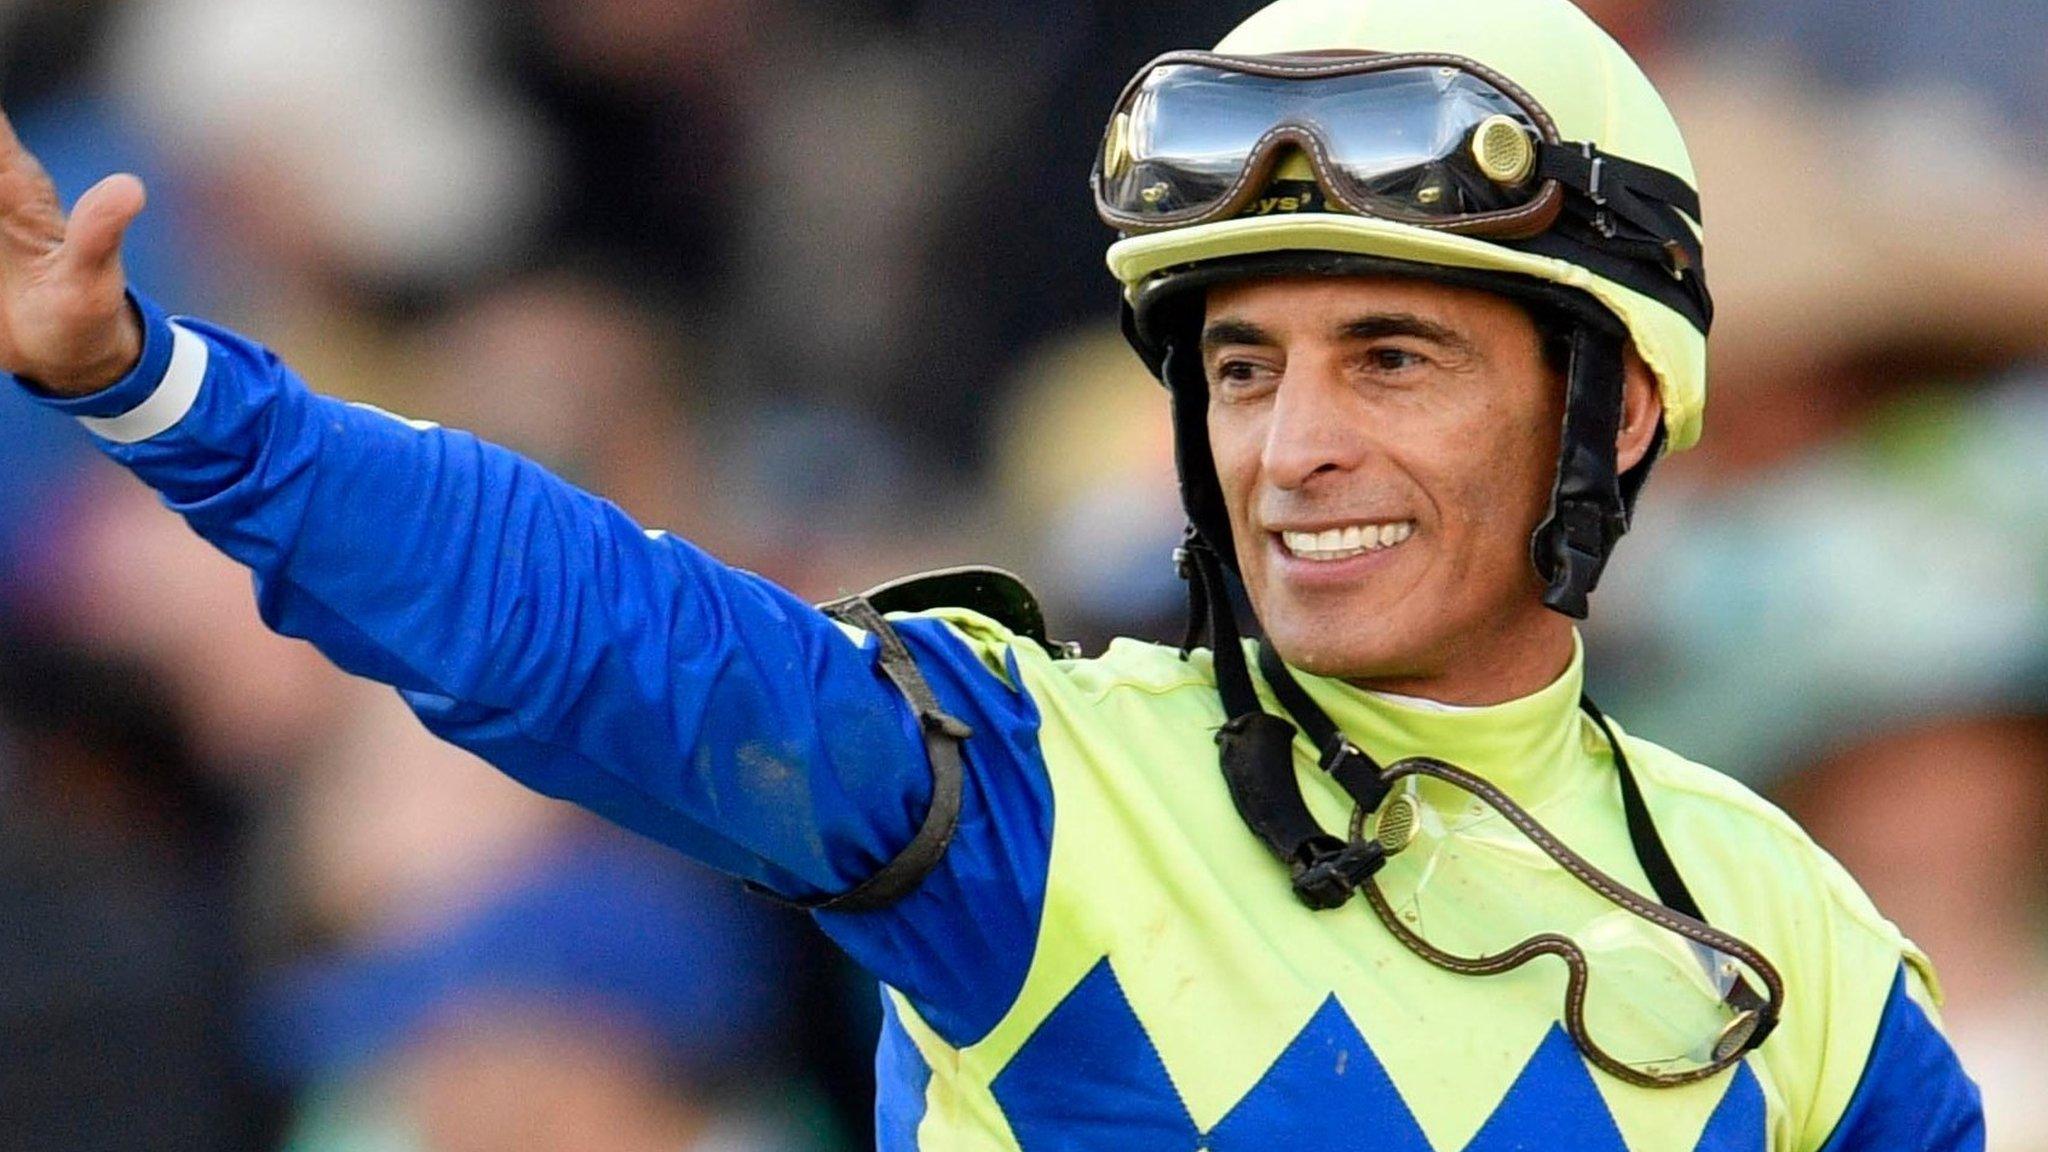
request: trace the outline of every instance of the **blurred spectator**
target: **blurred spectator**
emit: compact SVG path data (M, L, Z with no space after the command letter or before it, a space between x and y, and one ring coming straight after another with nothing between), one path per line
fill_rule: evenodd
M991 390L1024 350L1075 325L1114 318L1117 297L1100 260L1109 233L1095 217L1085 182L1109 100L1136 68L1165 48L1212 43L1255 5L1211 0L1134 5L1106 0L1059 0L1029 5L899 3L890 35L871 25L825 27L813 43L793 42L757 139L757 183L771 197L751 216L740 313L753 330L749 348L770 381L868 416L883 414L910 442L917 463L944 476L978 468L992 430Z
M1685 132L1706 204L1709 274L1717 305L1712 346L1712 425L1701 451L1674 461L1683 469L1795 451L1846 428L1872 399L1870 370L1896 378L1989 371L2048 349L2038 321L2048 297L2048 212L2037 193L2041 157L2014 125L1954 99L1951 87L1907 80L1842 92L1797 59L1790 47L1710 16L1719 9L1660 0L1586 0L1586 6L1635 53L1656 81Z
M465 5L404 0L154 0L129 7L111 42L106 68L120 94L166 154L178 157L212 218L213 258L234 269L236 298L253 303L284 285L337 280L389 289L438 288L517 258L544 201L552 162L531 120L484 69L483 43Z
M2048 718L1984 711L1977 714L1889 726L1874 739L1848 740L1787 788L1787 803L1807 828L1873 891L1882 891L1885 911L1937 959L1947 999L1944 1022L1964 1063L1983 1089L1990 1148L1996 1152L2048 1151L2048 1104L2041 1097L2042 1037L2048 1033Z
M2048 422L2048 387L2030 375L1986 391L1953 390L1908 395L1864 416L1854 434L1812 445L1776 466L1718 483L1653 484L1595 617L1603 698L1645 735L1758 783L1772 780L1832 751L1839 741L1958 713L2048 709L2048 469L2035 441Z
M259 792L275 783L306 749L317 747L347 713L354 681L328 664L310 646L267 631L256 614L248 572L207 546L179 519L166 515L153 494L130 477L98 467L77 502L78 513L69 538L43 539L37 577L25 608L44 628L89 644L95 649L138 663L189 726L190 738L208 770L231 774Z
M731 885L620 834L589 832L529 854L470 911L437 924L358 939L337 956L285 972L270 991L258 1023L260 1057L275 1074L307 1088L312 1103L286 1147L306 1152L374 1146L423 1152L491 1152L512 1147L537 1152L763 1152L810 1147L804 1132L821 1122L789 1080L777 1077L785 1001L794 978L782 923Z
M236 833L230 809L192 758L169 708L139 669L69 646L9 633L0 637L0 895L0 1083L0 1149L81 1152L147 1147L172 1152L221 1152L252 1147L262 1120L238 1055L233 1025L246 975L229 926Z
M548 246L588 251L628 269L673 297L702 304L725 282L733 233L743 219L780 199L780 191L746 181L749 140L760 100L785 82L767 48L783 39L787 5L779 0L519 0L498 7L518 88L550 125L566 162L559 194L551 206Z
M699 415L712 406L704 395L696 333L678 317L654 312L644 298L593 275L566 270L519 276L466 296L448 314L414 333L406 360L413 370L404 413L467 429L536 459L568 479L615 501L644 525L667 529L715 549L729 534L714 462L700 449Z
M1707 226L1717 304L1710 431L1700 449L1663 466L1594 618L1617 710L1649 735L1754 779L1769 779L1826 752L1838 734L1965 711L2048 707L2048 477L2029 441L2048 411L2043 378L2023 365L2047 359L2048 213L2032 190L2039 177L1999 123L1959 118L1938 92L1919 86L1852 95L1830 91L1783 53L1675 38L1683 12L1674 4L1600 5L1611 26L1642 48L1687 132L1712 217Z
M1907 90L1954 94L1974 107L1974 116L1997 118L2020 134L2035 136L2048 127L2048 9L2036 0L1863 0L1850 18L1840 5L1824 0L1717 0L1701 7L1706 26L1717 35L1743 46L1772 45L1790 49L1800 68L1828 84L1863 92ZM2037 150L2029 149L2033 163L2043 160Z
M323 736L297 763L275 810L267 850L271 926L292 925L298 930L276 944L391 938L433 932L470 914L475 903L490 898L576 819L574 810L526 791L472 755L431 736L394 693L378 685L350 682L346 718L339 729Z
M1171 559L1184 525L1177 488L1168 398L1114 327L1102 326L1049 342L1025 357L1015 378L1003 390L1008 398L997 423L990 499L1003 513L983 547L1047 589L1049 624L1055 634L1097 652L1115 635L1178 641L1187 595Z
M816 408L744 404L717 389L715 338L703 324L656 308L671 295L629 291L616 281L578 267L518 275L469 295L406 339L405 412L466 429L531 456L578 484L613 499L646 527L668 531L819 600L916 568L957 561L946 513L958 504L939 493L918 498L928 515L905 523L907 468L897 444L870 424L838 422Z

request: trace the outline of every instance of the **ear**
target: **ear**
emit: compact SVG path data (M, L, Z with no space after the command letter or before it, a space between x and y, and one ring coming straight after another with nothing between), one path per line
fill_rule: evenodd
M1617 438L1617 471L1625 474L1641 462L1652 444L1655 432L1663 418L1663 406L1655 375L1632 346L1627 350L1623 390L1623 415Z

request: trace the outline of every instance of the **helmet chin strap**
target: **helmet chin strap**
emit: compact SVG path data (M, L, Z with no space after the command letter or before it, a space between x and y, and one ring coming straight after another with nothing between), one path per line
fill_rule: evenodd
M1218 549L1231 547L1225 516L1211 463L1203 427L1202 406L1182 402L1176 391L1175 415L1184 475L1191 462L1208 469L1208 482L1184 490L1193 523L1176 555L1181 575L1189 584L1191 618L1182 654L1190 652L1205 626L1210 638L1214 675L1226 718L1216 735L1220 764L1230 797L1242 820L1287 870L1296 897L1313 909L1339 908L1384 859L1382 847L1373 841L1348 842L1325 832L1312 815L1293 776L1291 745L1298 729L1288 719L1266 712L1249 670L1227 570L1236 564ZM1162 372L1169 381L1186 372L1200 373L1200 366L1183 359L1182 347L1170 343L1163 349ZM1223 526L1222 540L1211 539L1212 524ZM1377 788L1375 766L1367 781Z
M1205 380L1185 332L1154 345L1157 369L1171 396L1182 496L1191 524L1176 559L1190 596L1190 618L1182 649L1186 656L1207 631L1225 721L1217 733L1220 765L1234 806L1248 827L1287 870L1296 898L1313 909L1337 908L1385 862L1382 847L1372 840L1349 842L1326 833L1308 810L1293 772L1291 745L1298 730L1306 731L1319 750L1319 765L1369 811L1385 796L1377 764L1348 740L1305 695L1270 647L1261 645L1261 667L1279 699L1284 716L1266 712L1249 668L1229 573L1237 569L1229 520L1207 435ZM1627 479L1617 475L1616 443L1622 415L1625 334L1596 316L1576 316L1572 325L1562 446L1549 513L1532 535L1532 555L1548 584L1543 602L1556 610L1580 619L1613 545L1627 526L1629 505L1648 468L1639 466Z
M1507 273L1417 264L1380 257L1334 252L1284 252L1220 259L1165 276L1124 305L1123 322L1126 338L1167 387L1172 400L1176 452L1183 502L1193 529L1208 542L1227 571L1237 569L1230 526L1206 433L1207 382L1189 349L1199 328L1202 290L1217 283L1264 275L1405 276L1496 293L1546 310L1570 326L1565 406L1556 476L1546 514L1530 536L1532 566L1546 583L1541 599L1546 606L1573 619L1583 619L1608 559L1627 527L1635 497L1657 455L1664 431L1660 425L1645 460L1625 475L1619 474L1616 441L1621 427L1628 332L1613 313L1579 290ZM1190 636L1198 629L1212 604L1196 603L1190 621Z
M1618 473L1617 444L1623 411L1625 334L1581 317L1572 325L1566 403L1557 472L1548 513L1532 534L1532 558L1537 571L1548 583L1543 595L1544 605L1574 619L1586 618L1589 599L1616 544L1628 528L1630 504Z

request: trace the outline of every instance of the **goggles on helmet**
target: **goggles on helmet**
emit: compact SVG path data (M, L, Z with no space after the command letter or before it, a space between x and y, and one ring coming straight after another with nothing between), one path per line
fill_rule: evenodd
M1600 1068L1645 1088L1675 1086L1714 1076L1760 1044L1776 1024L1783 990L1779 974L1757 950L1727 933L1638 895L1585 861L1485 779L1441 761L1420 757L1389 764L1379 777L1392 791L1373 813L1360 808L1352 820L1351 839L1376 841L1385 859L1357 889L1389 931L1428 962L1457 973L1485 976L1509 972L1540 956L1555 956L1565 965L1564 1025L1581 1051Z
M1562 140L1554 120L1524 88L1474 60L1447 54L1352 53L1253 57L1181 50L1161 56L1136 74L1117 102L1096 157L1091 179L1099 217L1129 235L1211 223L1258 211L1290 151L1304 155L1315 178L1304 201L1287 210L1324 209L1505 242L1585 263L1675 307L1703 330L1712 313L1701 276L1701 244L1685 217L1700 220L1698 196L1687 182L1668 172Z
M1159 58L1134 80L1118 103L1097 159L1094 180L1099 212L1113 226L1136 232L1198 224L1234 216L1253 204L1272 178L1280 155L1290 146L1306 154L1331 202L1344 211L1454 231L1501 236L1527 236L1543 232L1557 215L1559 193L1556 181L1535 178L1536 143L1558 141L1555 125L1528 94L1474 62L1442 55L1248 58L1178 51Z

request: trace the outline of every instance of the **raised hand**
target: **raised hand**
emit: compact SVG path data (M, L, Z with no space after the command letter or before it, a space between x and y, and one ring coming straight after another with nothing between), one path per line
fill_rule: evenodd
M67 221L53 185L37 160L21 145L4 113L0 113L0 369L25 378L48 392L65 396L81 396L115 383L135 365L143 348L141 322L127 302L120 249L125 230L143 209L146 195L140 179L126 174L107 177L81 197Z

